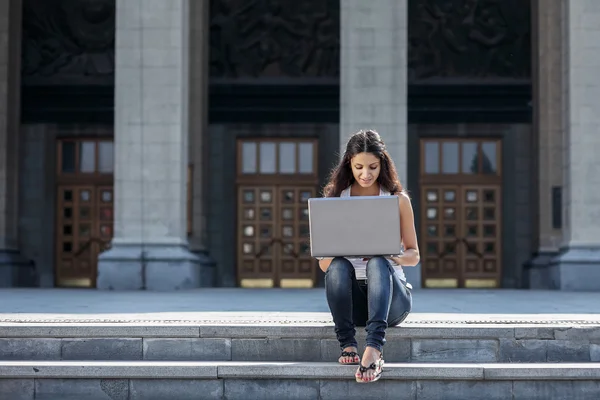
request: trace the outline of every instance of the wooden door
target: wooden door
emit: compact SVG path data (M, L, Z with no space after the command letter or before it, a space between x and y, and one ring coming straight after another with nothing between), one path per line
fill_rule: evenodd
M315 286L317 263L310 255L308 220L308 199L317 196L316 141L303 139L272 139L245 139L238 144L237 258L237 276L238 284L243 287L265 287L308 288Z
M499 287L501 283L502 262L501 217L501 194L500 141L493 139L428 139L421 142L421 216L420 243L423 286L430 288L456 288Z
M68 138L59 140L57 144L57 175L55 235L55 285L61 287L88 287L93 289L96 285L98 255L109 247L113 234L113 211L114 207L113 180L113 142L108 139L78 139Z

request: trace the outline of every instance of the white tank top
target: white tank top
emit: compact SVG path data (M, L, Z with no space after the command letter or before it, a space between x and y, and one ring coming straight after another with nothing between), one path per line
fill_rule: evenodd
M361 280L367 280L366 271L366 267L367 261L365 261L361 258L353 258L347 257L354 267L355 271L356 279ZM397 264L393 261L388 259L401 280L406 282L406 278L401 265ZM351 197L351 187L347 187L340 195L340 197ZM379 196L388 196L391 194L382 188L380 188L380 192Z

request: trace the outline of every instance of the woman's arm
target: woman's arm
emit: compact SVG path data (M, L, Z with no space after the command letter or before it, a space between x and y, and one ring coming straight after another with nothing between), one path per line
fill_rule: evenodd
M402 241L404 246L404 253L397 257L392 258L398 265L405 266L414 266L418 264L420 260L419 250L414 221L414 212L409 197L404 194L400 194L400 224Z

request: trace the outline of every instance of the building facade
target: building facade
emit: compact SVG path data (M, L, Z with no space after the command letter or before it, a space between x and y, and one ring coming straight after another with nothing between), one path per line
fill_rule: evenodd
M600 3L593 0L377 0L306 0L290 2L273 0L0 0L0 287L84 287L111 290L172 290L199 287L320 287L324 278L309 253L307 198L318 196L350 133L367 127L381 132L413 201L422 264L405 272L413 286L427 288L520 288L600 291L600 192L595 185L600 139L600 86L595 73L600 63Z

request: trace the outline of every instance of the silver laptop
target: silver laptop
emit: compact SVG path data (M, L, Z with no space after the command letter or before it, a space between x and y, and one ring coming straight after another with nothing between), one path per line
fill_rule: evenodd
M310 232L311 256L316 257L333 257L337 256L370 257L377 255L387 256L401 254L401 243L399 197L395 196L367 196L320 198L312 198L308 200Z

